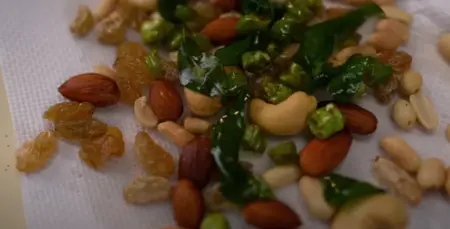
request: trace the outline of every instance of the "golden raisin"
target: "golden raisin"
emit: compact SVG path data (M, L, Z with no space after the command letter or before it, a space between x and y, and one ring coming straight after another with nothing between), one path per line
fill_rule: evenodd
M119 157L123 155L124 151L124 142L122 133L120 129L116 127L110 126L107 131L104 135L98 138L90 140L83 140L81 148L79 152L79 157L90 167L95 169L103 167L106 161L112 156Z
M91 139L96 138L101 136L107 132L107 125L99 120L95 118L90 118L88 119L75 120L65 121L61 121L55 122L55 131L58 136L64 139L69 140L80 140Z
M54 122L59 121L64 121L84 119L91 118L96 108L92 104L85 102L81 103L75 102L62 102L52 106L45 112L43 116L44 118Z
M44 168L55 153L57 148L57 139L52 131L44 131L37 136L34 140L26 142L17 150L16 155L16 168L20 171L29 173L36 172Z
M152 138L145 132L140 132L136 135L135 142L135 147L137 155L138 160L143 169L148 173L152 175L157 176L168 177L174 173L175 167L173 156L158 145L154 142Z

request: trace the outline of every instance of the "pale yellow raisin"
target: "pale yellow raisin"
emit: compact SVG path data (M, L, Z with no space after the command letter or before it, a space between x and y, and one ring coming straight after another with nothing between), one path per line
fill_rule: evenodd
M148 173L152 175L157 176L168 177L174 173L175 167L174 160L173 156L158 145L154 142L152 138L145 132L140 132L136 135L135 142L135 148L137 155L138 160L143 169Z
M57 148L57 140L54 133L51 131L44 131L37 136L34 140L26 142L17 150L16 155L16 168L22 172L31 173L39 171L45 167L48 163L55 153Z
M95 110L95 108L92 104L85 102L80 103L71 101L72 102L64 102L56 104L47 109L43 116L46 119L53 121L66 121L84 119L91 118Z

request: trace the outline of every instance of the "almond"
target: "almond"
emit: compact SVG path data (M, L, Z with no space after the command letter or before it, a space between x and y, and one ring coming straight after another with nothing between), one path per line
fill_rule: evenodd
M316 176L324 175L330 172L334 169L344 160L348 153L353 140L352 136L348 130L344 130L340 132L327 139L318 139L316 138L312 140L301 150L300 155L300 164L302 171L309 175Z
M230 43L238 34L236 27L236 25L240 19L237 17L227 17L225 18L219 18L212 21L205 26L201 32L201 34L202 34L208 38L212 42L218 45L226 45Z
M165 81L156 81L152 83L150 88L149 95L148 104L158 118L160 122L169 121L177 121L181 115L183 110L183 105L181 97L174 85L169 82Z
M203 197L199 189L196 188L195 185L188 180L179 180L177 184L173 187L171 196L172 198L172 206L174 214L175 220L179 226L187 228L199 228L205 212L205 209Z
M61 95L70 100L80 102L88 102L98 107L102 107L112 105L118 103L120 96L120 92L117 85L115 81L106 76L100 74L94 73L86 73L71 77L58 88Z
M198 188L202 189L209 181L210 175L212 171L213 167L213 160L211 152L211 142L209 138L204 137L200 137L190 142L184 146L182 152L180 156L179 165L178 175L179 179L187 179L194 183Z
M237 1L235 0L210 0L211 4L225 11L230 11L234 9L236 9L237 3Z
M297 228L302 224L300 219L294 211L284 204L280 202L276 201L258 201L249 204L243 209L242 213L244 218L246 222L257 227L261 229L293 229Z
M363 135L367 135L373 133L377 128L378 121L375 115L369 111L355 104L348 103L350 104L337 105L339 109L345 118L345 126L350 132Z

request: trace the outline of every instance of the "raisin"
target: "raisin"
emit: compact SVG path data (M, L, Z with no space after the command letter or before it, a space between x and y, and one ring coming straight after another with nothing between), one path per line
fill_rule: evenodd
M96 108L92 104L85 102L81 103L75 102L62 102L52 106L45 112L43 116L44 118L54 122L59 121L66 121L84 119L91 118Z
M140 132L136 135L135 142L135 147L137 155L138 160L143 169L148 173L152 175L157 176L168 177L174 173L175 169L174 159L173 159L172 155L156 144L152 138L145 132Z
M166 178L162 177L154 176L147 176L145 177L141 177L137 178L127 185L124 189L124 198L128 203L137 204L147 204L152 203L169 200L170 189L171 187L169 182Z
M407 53L403 51L389 50L379 50L377 54L379 60L384 63L392 66L396 74L402 74L404 73L411 68L412 58L412 56Z
M82 141L82 145L79 153L79 157L90 167L95 169L103 167L106 161L112 156L119 157L123 155L124 151L124 142L122 133L120 129L116 127L110 126L105 134L101 137L90 140L86 140Z
M129 105L134 105L134 103L138 98L142 97L142 91L137 81L133 81L131 78L121 74L117 74L116 82L118 86L121 93L121 101Z
M26 142L17 150L16 155L16 168L20 171L29 173L36 172L44 168L55 153L57 148L57 140L54 133L51 131L44 131L37 136L34 140Z
M114 67L119 75L123 75L132 78L135 82L136 80L142 89L148 85L154 78L151 73L150 69L148 68L145 60L148 54L148 52L145 47L138 43L134 42L127 42L118 47L116 60L114 64Z
M165 79L172 82L175 82L179 80L179 73L178 68L176 63L172 61L163 61L162 64L163 64L164 78Z
M96 138L101 136L107 132L107 125L99 120L94 118L88 118L90 119L85 119L65 121L61 121L55 122L55 130L57 135L62 138L68 140L78 140L91 139Z

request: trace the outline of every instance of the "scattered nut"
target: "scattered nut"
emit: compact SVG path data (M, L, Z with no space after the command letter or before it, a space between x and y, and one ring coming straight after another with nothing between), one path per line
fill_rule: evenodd
M160 132L168 138L170 139L176 144L180 147L184 146L195 138L195 136L191 133L176 123L171 121L167 121L162 123L158 124L157 128L159 132Z
M377 157L373 164L373 172L375 177L383 184L394 191L400 196L406 200L411 204L416 205L421 202L422 194L422 190L416 180L412 177L405 171L389 160L382 157Z
M117 74L115 70L112 69L112 68L105 65L96 65L95 67L94 65L93 72L95 73L106 76L114 80L117 78Z
M92 29L94 26L94 18L91 11L88 6L84 5L80 5L78 8L77 15L73 22L72 22L70 26L70 30L73 34L77 36L82 37L86 36Z
M392 118L397 125L403 129L408 130L412 129L415 123L416 123L417 117L416 113L411 104L407 101L402 99L398 99L394 104L392 107Z
M276 166L268 170L262 174L262 177L268 185L270 187L275 189L278 188L288 185L295 182L299 180L301 175L300 168L299 170L298 166L292 165L283 165L281 166Z
M364 56L369 56L376 57L377 53L374 47L367 45L362 45L358 46L353 46L345 48L340 51L335 55L330 58L330 61L333 65L335 67L339 66L345 63L352 56L356 54L361 54Z
M447 168L446 172L446 176L445 189L448 195L450 195L450 167L448 168Z
M416 112L418 119L419 123L426 129L428 130L432 130L436 129L439 123L439 120L437 112L434 107L434 106L428 97L424 95L420 92L417 93L412 95L410 95L409 99L412 106Z
M147 98L144 96L135 101L134 108L134 113L136 118L141 125L145 127L152 128L156 127L159 121L158 117L154 114L152 110L147 104Z
M385 5L383 6L381 6L381 7L385 14L387 18L390 18L398 20L408 25L411 25L412 23L413 18L412 15L405 11L395 6Z
M189 180L200 189L204 187L209 183L211 175L215 166L213 157L211 153L211 140L206 137L198 137L185 145L182 149L179 160L178 173L178 179L187 179Z
M445 33L440 36L438 43L438 49L442 56L449 62L450 62L450 33Z
M170 82L161 80L157 80L152 82L149 92L148 100L148 104L160 121L177 121L183 113L183 103L182 99L175 86Z
M450 124L448 124L446 128L446 136L448 141L450 141Z
M403 43L407 42L409 39L409 26L408 26L401 22L395 19L383 19L378 22L376 26L376 30L379 32L386 32L390 34L392 36L396 36L400 37Z
M213 115L219 111L221 109L222 105L219 97L216 97L212 98L207 96L191 90L187 88L184 88L185 97L186 99L186 103L188 106L191 112L199 116L204 117L208 117Z
M169 182L166 178L162 177L154 176L148 176L144 177L140 177L134 180L130 183L124 188L124 198L128 203L137 204L147 204L162 201L169 200L170 186Z
M211 126L211 123L208 121L202 119L191 117L186 117L184 120L184 128L190 132L194 134L203 134L207 133Z
M237 207L232 203L226 200L222 195L220 191L220 183L216 183L212 185L205 188L204 191L203 196L204 194L205 203L208 209L212 211L218 211L232 209Z
M94 17L96 21L99 21L105 18L106 17L113 11L117 4L118 0L102 0L98 6L96 12L94 13Z
M121 43L126 40L126 19L118 11L114 11L99 23L97 30L98 34L97 35L98 42L109 45L116 45Z
M367 39L368 44L372 45L373 46L377 49L385 49L390 50L397 49L403 42L402 37L398 36L393 36L390 32L384 31L378 31L380 32L376 32L369 36L368 41Z
M423 160L420 168L417 174L417 181L422 188L423 190L434 189L439 189L445 185L446 178L446 174L445 167L443 163L440 159L436 158L428 158Z
M411 71L407 71L400 80L400 89L403 94L407 95L411 95L419 92L421 88L423 83L423 79L421 74L417 72Z
M299 182L299 187L301 195L307 206L310 214L314 217L318 219L327 221L332 217L336 210L335 208L327 203L325 199L323 187L321 181L316 178L308 176L303 176Z
M390 156L397 165L408 172L413 173L417 172L420 168L421 160L419 156L415 150L402 138L398 136L392 136L388 137L385 137L380 140L380 145L383 150Z

